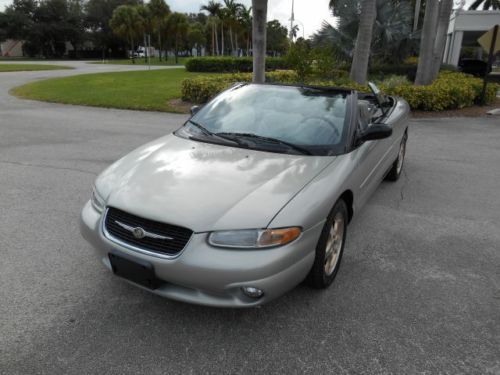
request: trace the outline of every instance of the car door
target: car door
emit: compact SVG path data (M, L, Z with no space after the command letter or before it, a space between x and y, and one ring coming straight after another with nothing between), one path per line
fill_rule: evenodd
M386 139L367 141L359 144L356 140L358 134L368 127L374 125L372 111L366 109L370 104L366 100L357 98L357 109L356 129L354 133L353 142L352 159L355 164L355 188L357 191L357 208L363 206L371 195L376 189L381 181L384 177L387 170L387 159L393 140L392 136ZM384 118L377 118L377 122L383 122Z

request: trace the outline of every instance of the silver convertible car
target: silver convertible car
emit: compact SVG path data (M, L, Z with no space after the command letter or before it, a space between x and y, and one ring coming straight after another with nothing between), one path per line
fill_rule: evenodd
M383 96L373 84L371 94L342 89L264 84L237 84L219 95L201 108L192 108L193 115L180 129L139 148L114 163L97 177L91 198L81 212L81 231L85 239L94 247L99 258L110 271L133 284L162 296L191 303L223 307L251 307L271 301L304 281L314 288L326 288L332 283L339 269L346 238L348 224L384 178L396 181L402 172L408 129L409 106L403 99Z

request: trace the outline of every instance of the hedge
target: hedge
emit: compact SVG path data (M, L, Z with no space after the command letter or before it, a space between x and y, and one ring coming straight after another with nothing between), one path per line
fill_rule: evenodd
M387 94L403 97L413 110L436 111L461 108L479 103L482 86L482 80L462 73L445 71L440 73L438 77L431 85L423 86L415 86L411 84L404 84L400 86L386 86L382 84L380 88ZM187 79L182 82L182 100L198 103L204 103L236 82L250 82L252 77L247 73L240 74L222 74L209 77L202 77ZM266 80L270 82L291 83L297 82L297 75L291 71L277 71L266 73ZM369 91L368 87L351 83L328 81L311 81L306 84L321 86L329 86L355 89L361 91ZM490 83L488 87L486 100L489 104L495 99L498 85Z
M186 79L182 81L181 86L182 100L197 103L205 103L220 92L237 82L251 82L252 78L252 73L239 73L237 74L220 74L208 77L199 77ZM266 72L266 82L283 83L292 83L297 82L297 75L292 71L276 71L274 72Z
M197 57L188 59L185 64L186 70L192 72L230 73L247 72L252 72L253 68L253 64L252 57L231 57L225 56L223 57ZM290 65L285 58L277 57L266 58L266 70L270 71L282 69L289 69Z

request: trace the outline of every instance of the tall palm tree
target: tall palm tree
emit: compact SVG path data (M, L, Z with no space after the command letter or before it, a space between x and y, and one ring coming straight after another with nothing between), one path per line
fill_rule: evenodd
M237 36L232 34L237 26L237 22L239 14L241 9L241 5L234 0L223 0L225 6L226 18L228 26L230 42L231 44L231 51L233 55L238 48L237 41Z
M239 15L239 21L244 31L244 37L246 41L246 54L248 57L249 53L251 44L252 30L252 8L251 6L247 8L242 3Z
M253 20L253 27L252 31L253 35L253 82L257 83L261 83L265 82L265 68L266 48L267 10L268 0L252 0Z
M206 4L201 6L199 11L204 11L208 12L212 29L212 55L219 54L218 37L217 32L219 20L219 16L222 8L221 4L213 0L211 0Z
M439 11L439 0L427 0L426 2L424 19L423 23L417 70L415 81L415 85L426 85L432 83L431 74L433 57L434 47L434 42L436 35Z
M352 63L351 67L350 78L354 81L360 84L364 84L367 78L368 66L370 54L371 43L373 35L373 29L375 22L377 10L376 7L376 0L363 0L361 7L361 12L357 36L354 50Z
M413 11L410 2L404 1L398 1L376 0L377 11L371 46L371 56L378 61L385 61L392 64L402 62L413 48L416 38L411 28L412 16ZM335 54L337 59L348 61L352 58L353 52L358 30L360 16L358 2L356 6L337 9L338 18L335 27L325 21L319 31L313 35L312 40L314 45L324 46L332 50Z
M135 50L135 40L142 32L142 20L135 6L125 5L120 5L113 12L109 24L114 34L125 39L127 39L130 44L131 51Z
M147 44L146 35L152 33L154 29L153 17L151 13L150 8L143 4L138 4L140 5L136 5L137 12L138 12L141 20L142 26L141 28L143 33L144 52L144 60L146 64L149 56L149 50Z
M429 81L433 81L437 78L441 65L443 58L446 41L447 34L450 18L453 6L453 0L441 0L440 3L437 23L436 36L434 41L434 45L432 59Z
M493 9L494 10L499 10L500 8L500 0L476 0L470 5L469 10L477 10L482 4L483 6L483 10Z
M175 58L175 63L178 64L178 56L179 46L187 36L189 25L188 20L185 14L175 12L170 14L167 18L167 30L169 35L171 39L171 43L174 48Z
M162 42L161 37L162 31L161 33L163 21L170 13L170 7L166 4L165 0L151 0L147 5L150 11L152 18L153 24L157 34L157 41L159 52L159 60L162 61Z

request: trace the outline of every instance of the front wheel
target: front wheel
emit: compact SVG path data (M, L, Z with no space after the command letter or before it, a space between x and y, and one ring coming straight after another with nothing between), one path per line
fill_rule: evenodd
M316 250L316 255L314 263L306 281L311 286L320 289L327 288L333 281L339 269L344 247L347 229L348 217L347 206L343 200L339 200L335 205L329 215L323 228Z
M397 159L394 162L386 177L386 180L391 181L397 181L401 175L402 174L405 156L406 150L407 135L405 134L401 142L399 150Z

